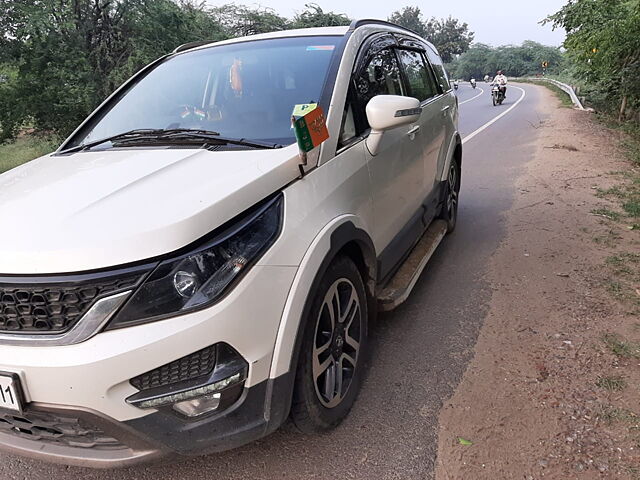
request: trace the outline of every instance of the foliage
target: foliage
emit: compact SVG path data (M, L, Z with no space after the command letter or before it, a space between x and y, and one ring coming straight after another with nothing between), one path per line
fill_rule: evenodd
M468 50L474 37L474 32L469 32L468 23L461 23L450 15L448 18L439 20L432 17L427 23L426 28L426 39L435 45L445 63L450 62L454 57L463 53Z
M252 8L242 5L230 4L226 4L212 10L212 14L223 27L228 38L245 36L283 30L287 28L287 19L279 15L272 9L260 7Z
M526 41L519 45L508 45L495 48L481 43L475 44L466 52L460 56L452 66L452 73L458 78L482 78L487 74L491 76L500 68L508 76L517 77L536 74L541 72L543 60L548 62L548 73L558 72L563 66L563 55L558 48L544 45L531 41Z
M573 73L583 79L603 96L601 108L614 101L618 108L620 120L624 120L631 109L640 110L640 24L640 2L636 0L570 0L561 10L547 18L544 22L552 24L554 28L565 28L567 35L564 45L572 62Z
M313 3L305 5L306 9L295 16L293 20L289 25L289 28L306 28L330 26L346 26L350 24L351 20L345 15L332 12L324 12L321 7L316 4Z
M427 34L427 23L423 18L420 8L416 6L408 6L394 12L388 17L388 21L400 26L404 27L413 31L422 37L426 38Z
M57 143L54 139L37 135L27 135L18 137L15 141L0 145L0 174L14 167L55 150Z
M346 15L323 11L317 4L309 4L291 20L281 16L270 9L231 4L211 9L201 0L3 0L0 18L0 65L0 142L14 138L20 129L28 124L37 130L51 132L64 136L71 132L98 104L140 68L184 43L195 41L215 41L233 37L286 29L349 24Z
M433 17L425 21L423 18L420 8L408 6L394 12L389 16L388 20L396 24L412 30L432 43L438 50L444 62L447 63L451 62L455 56L463 53L468 50L474 37L474 33L469 31L468 23L461 23L456 19L450 16L445 19L437 19Z

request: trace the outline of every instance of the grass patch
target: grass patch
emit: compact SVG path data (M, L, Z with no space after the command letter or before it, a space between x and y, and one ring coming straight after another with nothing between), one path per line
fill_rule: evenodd
M640 195L636 196L634 194L634 198L622 204L622 207L629 217L640 218Z
M621 214L619 213L606 208L600 208L591 210L592 214L608 218L612 220L617 221L621 218Z
M621 391L626 388L627 385L623 377L619 376L614 376L610 377L601 377L597 379L596 384L599 388L602 388L609 391Z
M604 245L608 247L614 247L618 244L618 240L623 238L617 232L610 228L606 235L595 236L593 239L594 242L598 244Z
M596 196L600 198L605 198L611 196L618 198L625 198L627 194L620 186L615 186L608 189L604 189L598 188L597 191Z
M617 172L611 172L612 174L622 176L625 180L624 184L607 189L598 189L596 195L601 198L612 197L619 199L623 213L617 213L618 220L621 216L633 222L629 229L635 231L640 230L640 224L634 220L640 218L640 172L637 167L640 167L640 125L634 122L619 122L612 117L600 114L596 116L600 123L611 129L620 131L625 134L620 142L621 149L632 165L628 170Z
M632 253L622 253L613 255L606 258L605 263L611 267L612 267L615 273L629 275L638 271L640 260L640 254Z
M617 297L620 298L624 296L624 288L622 284L620 282L612 280L609 280L607 284L607 290Z
M50 138L36 135L26 135L18 138L13 142L5 144L0 144L0 174L15 167L34 159L47 153L54 151L57 147L57 143Z
M600 413L598 415L600 419L609 424L616 422L634 423L638 420L638 416L633 412L627 409L615 407L610 405L606 406L602 406Z
M628 158L636 165L640 165L640 132L636 131L627 132L630 136L630 138L623 141L621 144Z
M640 344L638 343L628 341L616 334L608 333L603 336L603 341L609 350L616 355L620 357L629 358L640 359Z

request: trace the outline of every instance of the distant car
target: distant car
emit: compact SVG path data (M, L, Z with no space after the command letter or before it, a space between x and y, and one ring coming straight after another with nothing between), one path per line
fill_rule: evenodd
M441 60L433 46L410 31L382 21L356 21L350 26L279 32L207 44L184 46L144 68L103 103L56 151L0 176L0 286L0 445L4 450L55 462L96 467L124 466L170 454L189 455L226 450L269 434L289 417L302 432L315 432L335 427L348 413L356 399L366 362L368 321L377 307L390 309L405 299L413 284L391 288L418 241L434 247L456 225L462 154L457 105ZM295 105L324 109L329 138L303 156L290 122Z

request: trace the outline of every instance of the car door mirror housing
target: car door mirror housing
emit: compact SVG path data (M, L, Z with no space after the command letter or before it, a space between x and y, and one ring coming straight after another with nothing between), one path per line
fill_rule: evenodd
M422 110L419 99L411 97L392 95L379 95L372 98L368 103L366 107L366 111L367 119L371 128L371 131L367 140L367 147L372 155L376 155L378 153L380 142L385 131L416 122L420 117Z

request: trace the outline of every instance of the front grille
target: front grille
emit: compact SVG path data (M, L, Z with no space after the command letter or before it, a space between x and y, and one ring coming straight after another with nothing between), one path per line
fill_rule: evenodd
M81 419L59 413L28 411L22 414L0 413L0 432L39 442L61 445L69 447L79 448L109 450L127 448L116 439L108 435L99 428Z
M45 334L64 333L74 326L79 319L87 312L95 300L110 294L135 287L142 280L144 273L138 269L114 276L103 275L98 278L91 278L87 275L80 277L73 281L57 282L34 280L32 284L25 278L13 279L9 277L0 278L0 333Z
M216 359L216 346L214 345L203 349L138 376L131 379L130 382L135 388L142 390L169 385L197 378L211 373L215 367Z

